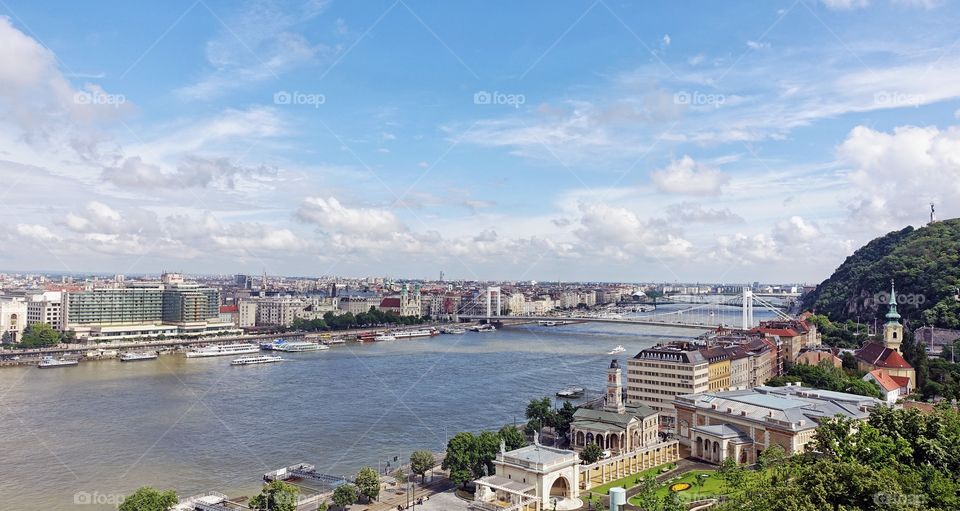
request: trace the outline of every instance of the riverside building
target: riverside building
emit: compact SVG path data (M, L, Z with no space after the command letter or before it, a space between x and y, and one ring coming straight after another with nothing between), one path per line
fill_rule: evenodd
M218 333L241 333L230 323L221 321L219 317L220 294L218 290L183 281L179 274L164 274L161 281L141 281L129 282L121 286L103 287L63 293L62 322L64 330L74 332L78 340L108 341L162 336L195 336Z

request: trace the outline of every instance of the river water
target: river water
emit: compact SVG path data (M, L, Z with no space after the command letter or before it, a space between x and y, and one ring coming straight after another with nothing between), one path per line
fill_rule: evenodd
M189 359L171 354L154 361L127 363L116 361L86 362L77 367L42 370L26 367L0 369L0 509L87 510L114 509L123 496L144 485L175 489L181 497L213 490L231 495L254 494L264 472L296 463L309 462L325 473L354 474L359 467L407 459L415 449L442 450L447 438L460 431L499 428L502 424L521 421L528 400L550 395L567 386L582 385L596 397L602 390L611 356L606 353L619 343L627 348L620 361L660 340L691 337L699 332L689 329L606 324L582 324L553 327L513 327L490 333L439 336L428 339L338 346L322 353L284 354L286 362L261 366L230 367L228 357ZM738 310L723 311L727 323L735 323Z

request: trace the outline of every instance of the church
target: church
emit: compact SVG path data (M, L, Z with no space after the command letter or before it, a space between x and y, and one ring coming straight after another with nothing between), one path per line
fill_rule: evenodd
M658 431L659 413L646 405L633 405L624 403L621 370L618 360L614 359L609 366L607 380L607 388L603 408L599 410L580 408L576 410L570 429L571 447L578 452L589 443L595 443L615 455L636 450L660 442Z
M914 391L916 384L916 377L914 368L903 358L901 348L904 332L903 326L900 322L901 317L897 311L896 293L893 282L891 282L889 309L885 317L887 321L884 325L883 342L870 341L854 353L859 370L868 373L879 371L880 376L886 375L900 379L907 379L908 383L906 389L908 393Z

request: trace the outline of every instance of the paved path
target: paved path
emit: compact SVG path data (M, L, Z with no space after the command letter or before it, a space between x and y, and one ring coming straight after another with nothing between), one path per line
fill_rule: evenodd
M438 502L445 502L451 499L459 503L464 502L453 495L454 484L444 477L435 476L433 480L425 486L417 483L415 495L417 499L430 497L424 501L425 505L439 498ZM395 487L382 490L380 501L367 504L356 504L349 507L349 511L396 511L398 505L403 506L408 504L407 493ZM461 508L427 507L417 505L416 509L459 509ZM466 509L465 502L462 509Z

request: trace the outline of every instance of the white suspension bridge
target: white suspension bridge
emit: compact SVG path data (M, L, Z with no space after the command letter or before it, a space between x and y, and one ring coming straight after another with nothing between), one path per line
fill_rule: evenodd
M713 295L685 297L676 296L668 298L670 304L687 304L691 306L680 309L628 317L608 316L573 312L561 316L551 315L502 314L503 308L500 287L489 287L486 291L486 303L485 314L458 314L459 320L476 320L490 323L512 321L592 322L599 323L630 324L648 326L664 326L702 330L708 330L721 326L733 326L722 323L722 319L730 317L729 307L739 307L741 310L739 327L746 330L757 326L754 317L755 305L772 312L777 319L794 319L784 311L785 305L775 303L769 298L780 297L794 298L794 295L759 295L748 289L744 289L741 295Z

